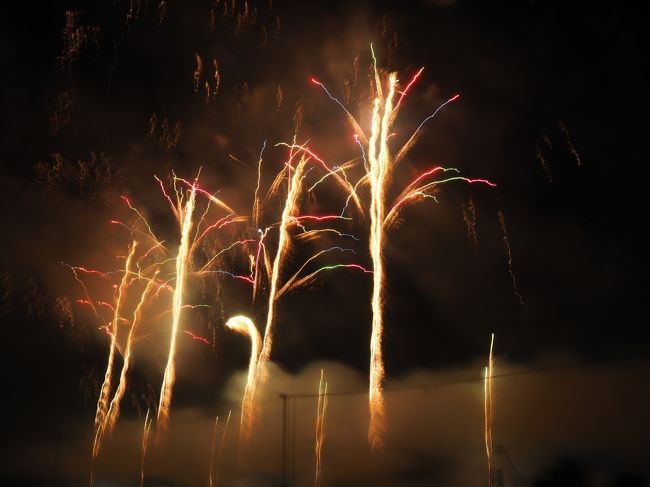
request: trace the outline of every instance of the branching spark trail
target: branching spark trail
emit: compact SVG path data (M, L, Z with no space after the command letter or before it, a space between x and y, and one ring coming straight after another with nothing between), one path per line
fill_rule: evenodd
M502 231L502 238L505 246L506 254L508 261L508 271L510 275L512 282L514 294L516 295L519 300L520 304L524 304L522 295L518 291L515 275L513 270L511 249L510 246L508 234L505 219L503 212L500 209L498 212L498 219L500 227Z
M371 303L373 315L370 348L370 368L369 401L370 410L369 441L372 448L377 448L383 445L382 436L385 430L384 415L383 383L385 374L384 369L382 344L383 318L384 270L383 264L384 236L383 228L385 213L384 193L390 164L387 142L388 131L396 80L396 76L393 72L389 78L389 91L383 109L383 117L380 117L381 99L376 98L372 120L372 133L369 143L369 155L371 200L370 215L371 219L370 238L370 252L373 264L373 289Z
M360 137L365 144L367 141L365 134L360 126L356 120L348 110L337 98L333 97L325 85L316 79L312 77L311 82L319 86L324 90L328 97L336 103L343 109L347 116L348 121L349 121L358 137Z
M140 487L144 487L145 483L145 464L147 448L148 444L148 440L153 419L150 419L149 416L150 411L151 410L147 409L144 425L143 432L141 447L141 458L140 481Z
M318 391L318 398L316 424L315 439L315 479L314 486L317 487L321 486L322 470L321 454L325 438L324 429L325 419L328 397L327 392L328 386L326 380L324 383L324 373L321 368L321 373Z
M485 442L488 470L488 487L493 487L493 452L492 429L493 407L492 387L493 369L494 362L493 357L494 333L492 333L488 360L488 364L485 368L484 387L484 422Z
M408 140L402 147L397 154L394 159L394 164L399 163L403 158L410 150L419 137L422 127L430 120L434 118L445 106L452 102L456 101L460 96L458 93L446 101L439 106L433 113L424 119Z
M261 344L261 337L259 332L252 321L248 318L244 316L239 315L229 319L226 323L226 327L238 333L248 336L251 342L251 350L246 384L242 402L242 408L240 424L240 436L243 441L248 441L252 433L252 429L255 418L254 415L254 406L255 382Z
M125 291L129 281L129 271L132 259L136 250L137 242L133 241L126 260L123 276L119 285L115 308L115 311L110 334L111 340L108 361L104 381L101 388L96 410L95 423L95 435L93 445L92 455L93 461L97 456L101 446L109 403L109 396L111 392L112 384L112 379L115 357L117 349L117 336L118 326L120 319L120 313Z
M156 271L153 276L147 283L140 300L134 311L133 320L128 334L126 347L125 347L123 364L120 376L120 380L112 401L110 405L105 423L105 427L108 432L113 431L120 413L120 405L126 390L127 382L127 378L131 365L132 346L136 331L140 323L142 315L142 309L150 293L154 288L158 271Z
M192 225L192 215L194 210L197 187L195 182L191 189L186 203L183 209L181 198L178 202L179 223L181 231L181 240L176 261L176 284L173 297L172 320L172 326L169 353L161 389L157 420L161 435L165 433L168 427L172 395L175 379L175 364L176 342L182 310L184 282L188 264L190 244L189 238Z

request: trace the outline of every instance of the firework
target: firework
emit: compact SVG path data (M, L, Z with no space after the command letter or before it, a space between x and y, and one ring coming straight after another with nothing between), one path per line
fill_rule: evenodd
M187 201L183 207L181 198L178 199L177 213L181 232L181 240L176 261L176 284L173 297L172 320L172 326L168 358L161 389L157 421L163 434L168 426L172 395L175 379L175 364L176 340L182 311L184 283L188 264L190 244L190 233L192 226L192 217L195 206L197 189L196 181L191 187Z
M251 342L251 350L246 384L242 402L242 407L240 425L240 435L243 440L248 440L251 436L254 419L253 413L255 388L255 380L260 352L261 341L261 337L259 332L252 321L248 318L244 316L236 316L229 319L226 323L226 327L238 333L248 336Z
M383 256L387 230L396 222L399 211L406 203L435 197L430 193L440 184L451 181L460 180L470 183L482 183L492 186L496 185L484 179L472 179L456 176L430 182L425 180L438 172L458 171L452 168L435 167L426 171L405 187L387 212L385 196L393 169L408 153L420 136L426 123L434 118L444 107L458 99L460 95L456 94L444 102L430 115L424 119L393 158L389 152L388 142L391 126L397 115L403 99L422 73L421 68L401 92L397 104L393 104L398 82L396 72L388 75L388 93L384 94L374 51L371 44L374 74L374 88L376 95L373 105L370 139L366 137L360 126L344 105L330 93L322 83L312 77L312 82L322 88L328 96L343 109L355 133L355 141L360 146L366 172L352 188L341 215L345 212L351 197L356 196L356 188L366 182L370 187L370 227L369 248L373 266L373 288L371 300L372 316L369 377L369 399L370 421L368 435L370 445L375 448L383 445L382 437L385 429L384 414L383 384L385 376L382 345L383 327L383 307L385 280Z
M114 396L109 408L105 424L106 428L109 432L113 430L120 413L120 404L126 391L127 377L131 365L132 347L134 337L141 320L142 312L142 308L155 284L158 271L156 270L152 279L148 281L140 300L134 311L133 320L128 334L126 347L123 355L124 361L120 376L120 380Z
M109 397L112 387L112 380L115 357L117 349L117 338L118 324L120 320L120 313L123 300L129 281L129 271L131 266L131 262L136 250L137 242L133 241L125 264L124 273L119 286L116 300L114 316L110 332L111 341L106 371L98 400L95 418L95 437L93 445L92 456L94 460L97 456L101 447L102 439L106 424L105 422L109 404Z
M392 99L395 91L396 75L392 73L389 79L389 91L383 110L383 117L380 116L381 104L381 98L375 98L372 120L372 134L370 138L368 151L370 171L371 202L370 211L371 222L370 237L370 252L373 264L373 289L371 303L373 316L370 346L370 375L369 396L370 412L369 439L371 446L375 448L382 445L382 435L385 428L384 421L383 383L385 374L383 362L382 337L383 327L383 309L384 279L383 257L384 245L384 224L385 212L384 195L390 163L387 142L390 115L392 110Z

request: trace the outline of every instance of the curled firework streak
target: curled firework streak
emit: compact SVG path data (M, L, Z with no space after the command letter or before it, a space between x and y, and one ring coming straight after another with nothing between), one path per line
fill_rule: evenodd
M324 431L325 417L328 399L327 393L328 385L326 381L324 383L324 373L321 369L321 373L318 391L317 415L316 420L315 443L315 479L314 486L317 487L321 486L322 472L322 466L321 455L325 437Z
M168 426L172 395L175 379L175 364L176 342L180 321L183 304L183 292L185 277L188 265L190 244L190 233L192 226L192 217L195 206L196 193L198 189L195 182L191 187L188 199L183 208L182 200L177 191L178 203L177 211L181 233L181 240L176 261L176 284L173 296L172 319L172 327L168 359L161 388L160 399L157 420L161 433L165 433Z
M488 486L493 487L493 452L492 429L493 407L492 392L493 364L494 364L493 355L494 333L491 336L488 364L485 368L484 383L484 430L485 442L488 470Z
M142 313L142 309L146 301L154 287L158 273L157 269L153 277L148 281L134 312L133 319L127 338L127 342L124 353L124 361L118 386L110 405L104 427L108 432L112 432L114 428L120 413L120 405L126 390L128 373L131 366L131 362L132 346L136 331L141 321Z
M92 453L92 459L96 458L99 453L103 436L109 403L109 397L112 387L112 378L115 358L115 354L117 350L117 337L118 325L120 321L120 312L125 292L129 282L129 273L131 262L136 250L137 245L137 241L133 241L125 265L124 273L119 286L114 315L110 332L111 340L106 372L98 400L95 419L95 434Z
M252 321L247 317L239 315L231 318L226 323L226 327L236 332L249 337L251 344L251 349L247 379L242 402L242 408L240 424L240 437L247 442L250 438L254 421L254 407L255 381L261 345L261 337L259 332Z

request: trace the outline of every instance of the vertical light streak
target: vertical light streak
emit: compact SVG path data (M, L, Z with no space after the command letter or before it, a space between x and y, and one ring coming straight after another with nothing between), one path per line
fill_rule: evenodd
M109 397L112 386L112 380L115 357L117 346L117 338L118 326L120 319L120 312L124 296L129 280L129 273L131 262L137 247L137 241L133 241L126 260L123 277L118 288L118 294L116 300L115 310L110 333L111 339L110 349L104 381L101 388L98 400L95 419L95 434L92 453L92 459L96 458L100 449L104 431L107 412L109 404Z
M149 414L150 410L148 408L147 411L144 424L142 441L141 446L141 462L140 483L140 487L144 487L145 473L145 462L149 436L152 422L153 420L149 418Z
M162 384L157 419L161 434L165 433L168 427L172 395L175 379L175 364L176 342L182 310L184 284L189 256L190 243L189 238L192 225L192 216L195 206L195 200L197 188L196 181L191 187L190 193L184 208L180 199L178 203L179 222L181 230L181 240L176 261L176 284L173 295L172 326L168 359Z
M380 448L383 444L382 437L385 429L384 414L383 382L385 376L382 346L383 322L384 269L383 264L385 207L384 196L390 166L390 157L387 144L389 125L396 80L396 76L393 72L389 77L389 91L383 109L383 116L380 117L381 98L377 98L374 105L372 121L372 132L369 144L369 155L371 198L370 215L371 219L370 238L370 252L373 264L373 289L371 304L373 314L370 347L369 399L370 419L368 435L371 448Z
M484 383L484 430L485 442L488 470L488 486L493 487L493 452L492 429L493 407L492 392L493 362L493 355L494 333L492 333L491 338L488 364L485 368Z
M218 420L218 415L215 419L213 430L211 446L210 466L209 469L209 487L213 487L214 483L214 456L215 442L217 430Z
M236 332L249 337L251 344L251 350L248 371L247 380L242 401L242 407L240 423L240 438L244 441L248 441L252 433L252 429L254 421L254 405L255 381L260 351L261 341L261 337L259 332L252 321L248 318L244 316L239 315L229 319L226 323L226 327Z
M220 465L221 459L226 437L228 430L232 411L229 411L224 429L222 435L217 456L216 466L215 483L215 487L219 484L219 477L221 472Z
M322 463L321 458L322 448L325 440L324 429L325 414L328 400L327 391L328 386L326 380L324 383L324 373L321 368L321 373L318 392L318 398L316 424L315 441L315 460L316 464L315 471L315 478L314 487L320 487L322 476Z
M154 288L158 271L156 271L153 276L147 283L140 300L134 312L133 319L129 332L124 353L124 360L121 372L118 386L110 405L104 427L110 432L114 429L116 423L120 413L120 405L126 390L128 373L131 365L131 361L133 338L142 318L142 309L150 293Z

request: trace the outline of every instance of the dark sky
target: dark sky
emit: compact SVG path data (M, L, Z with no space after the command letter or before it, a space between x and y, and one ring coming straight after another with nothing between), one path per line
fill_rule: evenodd
M399 225L388 232L385 349L386 370L395 387L421 381L452 382L479 375L494 331L497 361L508 372L577 364L532 375L503 387L502 444L528 468L524 477L538 485L554 476L584 476L565 485L645 485L649 478L642 453L649 433L642 405L648 405L647 252L644 167L647 157L644 111L648 83L646 26L639 7L526 1L473 2L436 0L413 2L253 2L229 2L117 1L111 2L13 2L3 7L0 50L2 179L0 189L5 216L0 263L0 305L6 445L13 450L0 474L16 485L84 485L89 462L68 460L75 452L87 459L98 386L105 369L108 342L91 313L75 303L82 291L62 262L114 271L133 236L108 220L134 221L119 195L128 195L172 250L178 245L177 227L153 176L168 177L172 170L190 180L202 166L201 184L243 214L251 212L259 151L267 140L261 187L267 190L287 153L274 145L298 137L334 166L360 155L344 113L310 78L320 79L365 127L369 124L371 41L383 74L396 70L403 85L424 65L424 72L407 96L395 126L394 151L429 113L457 92L462 96L429 123L410 155L395 169L388 200L419 173L437 164L459 169L465 177L490 179L496 188L454 182L440 187L436 203L428 200L404 208ZM331 391L364 390L368 359L371 277L344 268L323 274L315 283L279 299L275 361L281 369L274 385L289 393L312 392L317 363L332 367ZM469 485L482 475L481 445L462 418L481 413L481 384L476 391L453 393L432 405L416 397L394 399L394 438L381 458L364 453L360 468L343 468L331 485ZM261 328L267 311L263 297L251 305L249 286L224 275L189 285L188 300L212 307L188 311L183 327L208 339L209 345L187 338L181 341L175 406L190 425L177 438L192 437L192 420L204 425L238 403L236 378L247 362L248 344L224 329L225 319L237 313L250 314ZM161 321L151 326L153 338L142 340L124 411L124 433L157 396L165 352ZM353 262L369 267L367 220L357 216L337 227L361 240L329 238L319 243L295 243L284 273L287 278L317 249L339 244L357 253L331 257L324 263ZM346 196L331 184L302 199L301 208L319 213L339 211ZM431 443L409 432L408 414L421 415L442 440ZM102 462L107 480L134 482L129 461ZM166 474L180 485L199 485L203 478L178 468ZM220 268L246 273L246 255L240 252L222 261ZM263 209L267 226L281 218L281 200L275 197ZM264 486L278 469L272 462L249 469ZM88 280L98 299L113 299L110 283ZM238 229L214 242L215 246L254 234L254 229ZM463 217L471 203L475 211L475 245ZM220 89L206 101L205 82L215 91L213 59L219 64ZM339 453L366 448L357 439L339 443ZM258 447L273 449L274 430L265 429ZM56 438L62 438L68 461L55 460ZM459 428L459 437L439 426L445 416ZM204 64L196 90L193 78L197 54ZM353 408L359 425L367 421L362 401ZM512 275L499 214L507 227ZM537 422L528 439L516 435ZM272 229L268 246L274 250L278 238ZM600 373L608 394L598 391ZM579 404L594 410L582 415Z

